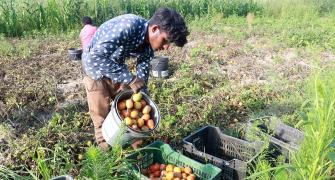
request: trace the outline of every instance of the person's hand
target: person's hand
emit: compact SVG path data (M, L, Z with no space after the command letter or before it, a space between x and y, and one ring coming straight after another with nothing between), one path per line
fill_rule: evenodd
M138 146L139 146L143 144L143 140L136 140L135 142L131 144L132 148L135 150L139 148Z
M142 79L136 76L133 78L133 80L127 85L135 92L133 93L137 93L139 90L143 88L145 83L144 82Z
M120 87L117 92L118 93L122 91L126 90L130 88L127 84L123 84L123 82L120 86Z

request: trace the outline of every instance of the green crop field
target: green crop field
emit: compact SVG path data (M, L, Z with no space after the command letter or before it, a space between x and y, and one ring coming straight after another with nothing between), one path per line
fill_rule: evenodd
M247 179L335 179L335 173L335 26L335 1L331 0L180 0L73 0L0 0L0 179L46 179L67 174L77 179L134 179L134 173L129 171L129 167L133 162L125 157L137 150L116 145L108 152L101 151L95 142L93 124L89 115L80 61L70 61L67 49L80 46L79 34L82 16L92 16L94 23L98 26L107 20L121 14L130 13L137 14L149 19L158 7L167 6L175 9L185 17L190 31L188 42L183 48L173 46L170 50L155 53L168 56L171 75L165 79L158 79L151 76L148 85L151 99L158 105L161 115L161 121L157 130L144 141L143 147L156 140L164 141L181 153L183 138L202 127L208 125L218 126L225 134L244 139L246 123L249 119L265 116L272 116L281 120L286 124L304 132L304 139L298 150L292 153L289 162L282 157L270 158L267 149L263 151L248 170ZM134 67L135 60L130 58L128 67ZM264 150L269 146L269 139L265 137Z

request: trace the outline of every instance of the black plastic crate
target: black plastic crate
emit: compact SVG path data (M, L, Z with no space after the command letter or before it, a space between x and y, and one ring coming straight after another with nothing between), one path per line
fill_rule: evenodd
M280 155L284 156L286 162L289 162L291 152L298 150L301 143L303 142L304 136L303 132L299 130L289 126L285 124L280 120L274 117L268 116L265 117L249 120L247 128L247 135L247 139L249 139L248 134L252 134L269 137L270 144L269 148L271 156L276 157Z
M250 142L240 139L232 137L222 133L218 127L206 126L193 133L187 137L183 139L184 154L194 159L203 163L211 163L216 166L222 169L222 179L242 179L246 177L247 173L248 167L254 158L258 156L262 151L263 146L263 142Z

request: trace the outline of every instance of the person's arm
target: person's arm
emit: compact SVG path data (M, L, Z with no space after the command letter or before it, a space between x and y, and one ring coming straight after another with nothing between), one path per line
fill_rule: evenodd
M142 90L143 91L146 93L148 93L148 91L147 87L149 75L150 69L150 63L152 56L153 58L153 53L142 53L137 59L137 65L136 67L137 77L142 79L144 82L144 86Z

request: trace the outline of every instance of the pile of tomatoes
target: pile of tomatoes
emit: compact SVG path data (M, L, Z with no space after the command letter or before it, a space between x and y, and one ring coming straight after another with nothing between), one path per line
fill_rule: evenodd
M152 108L143 98L142 100L142 95L140 91L139 93L137 93L133 94L131 98L127 99L120 100L117 105L118 110L121 117L127 126L134 130L147 131L151 130L155 128L155 122L150 115Z
M189 167L181 167L175 166L171 164L163 164L155 163L151 165L146 169L142 169L141 173L145 175L151 179L152 180L194 180L197 178L196 177L193 173L192 169Z

